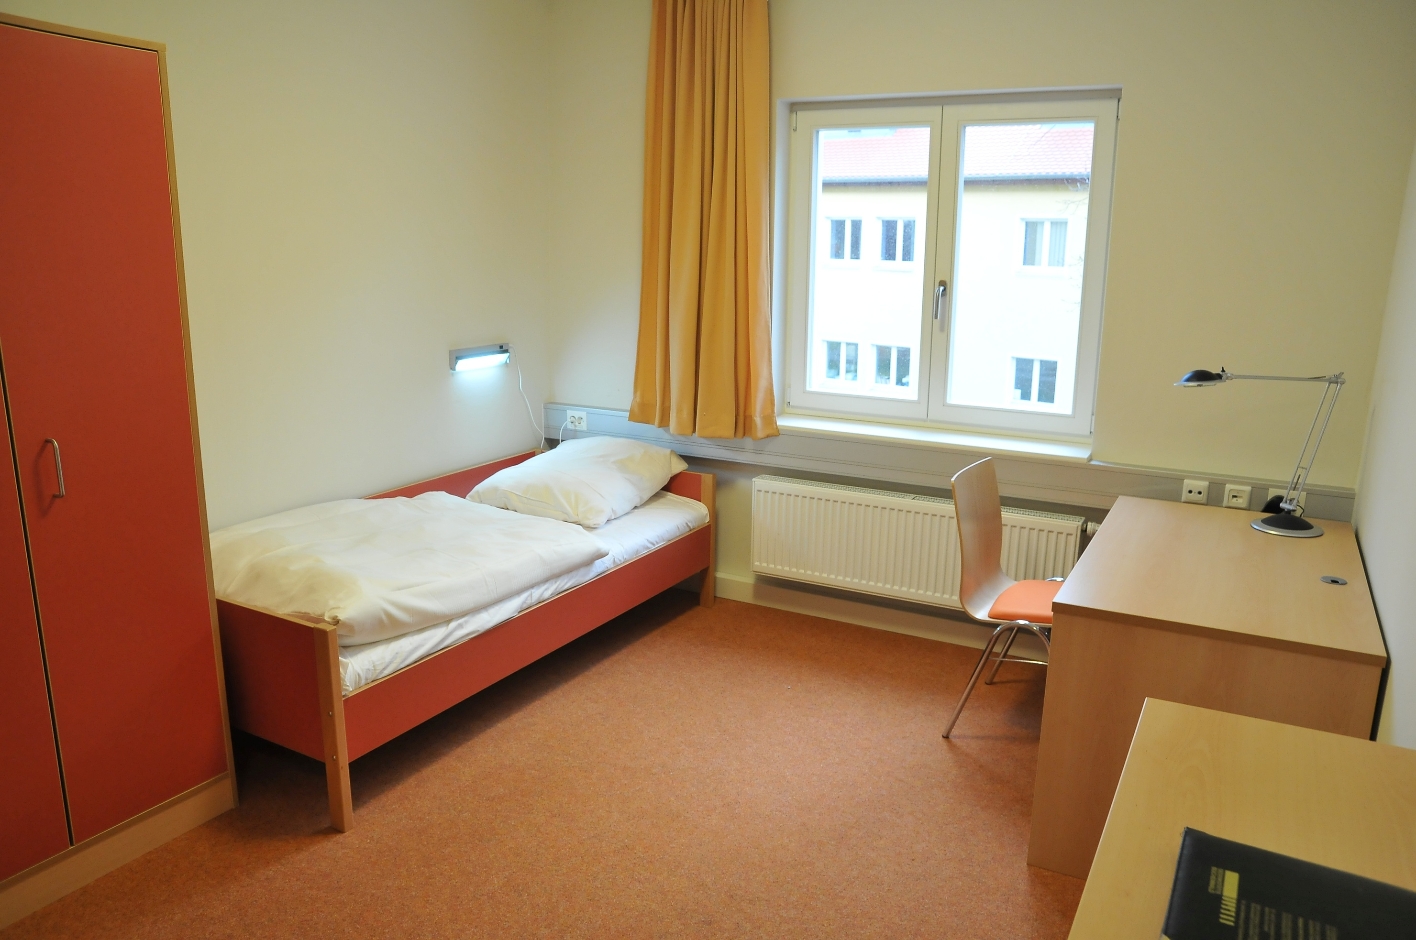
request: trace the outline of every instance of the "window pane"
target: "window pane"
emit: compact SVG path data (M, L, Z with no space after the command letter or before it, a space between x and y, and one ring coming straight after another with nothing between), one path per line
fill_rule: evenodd
M880 383L889 383L891 379L891 361L894 347L875 345L875 352L876 365L875 372L875 382Z
M880 256L894 265L819 263L812 267L808 306L811 359L807 364L806 389L849 395L915 401L919 392L906 367L904 382L900 381L898 363L917 359L924 330L924 230L912 220L926 218L931 129L927 126L817 129L815 158L817 162L813 258L829 260L841 256L846 260L862 260L864 219L872 219L868 250L874 259L875 220L881 220ZM862 350L868 359L863 365L856 360Z
M897 249L896 245L898 220L881 220L881 250L880 259L886 261L895 261Z
M1054 403L1057 369L1057 362L1053 360L1040 360L1039 365L1039 371L1037 401L1041 403Z
M957 249L946 399L947 404L1061 414L1072 413L1079 329L1094 125L1089 120L1060 123L984 124L964 127L957 216ZM1048 265L1042 267L1044 222L1050 223L1057 250L1048 246ZM1019 219L1023 220L1023 266L1017 265ZM1048 363L1049 383L1044 387L1036 360ZM1060 252L1059 264L1051 265L1053 249Z
M845 235L846 219L831 219L830 224L830 241L829 258L834 259L845 259Z
M896 386L908 386L910 382L910 355L911 351L909 347L897 347L896 372Z
M1022 358L1014 357L1014 377L1013 386L1015 399L1028 402L1031 398L1034 370L1034 360L1030 358Z
M1040 247L1042 232L1042 221L1025 221L1024 240L1023 264L1027 266L1034 266L1039 264Z
M1065 265L1065 253L1067 233L1067 222L1063 220L1050 221L1048 267L1061 267Z

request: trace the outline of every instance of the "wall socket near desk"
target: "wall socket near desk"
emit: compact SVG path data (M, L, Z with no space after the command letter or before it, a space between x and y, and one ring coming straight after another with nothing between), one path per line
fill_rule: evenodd
M587 430L587 412L578 410L568 410L566 423L572 430L583 431Z
M1224 498L1223 505L1227 508L1246 510L1250 508L1252 489L1249 485L1231 484L1226 484L1224 488Z
M1207 500L1209 482L1185 479L1183 483L1181 502L1205 504Z

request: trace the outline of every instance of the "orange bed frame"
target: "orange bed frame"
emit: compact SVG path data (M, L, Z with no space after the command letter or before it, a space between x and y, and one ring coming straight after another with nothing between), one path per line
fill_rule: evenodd
M348 832L353 823L349 762L687 578L703 573L699 604L710 607L714 601L715 477L687 471L675 475L663 489L702 502L709 511L710 523L538 605L501 624L343 696L339 671L337 631L331 624L220 600L217 605L231 726L324 762L333 828ZM497 471L531 458L533 451L368 497L389 498L442 490L461 496Z

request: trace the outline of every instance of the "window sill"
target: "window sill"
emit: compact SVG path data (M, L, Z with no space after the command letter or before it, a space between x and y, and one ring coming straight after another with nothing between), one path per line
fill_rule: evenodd
M864 442L887 443L937 448L950 451L1014 457L1034 457L1056 462L1088 464L1091 454L1091 443L1056 441L1013 436L994 433L939 429L797 414L778 415L778 427L783 435L822 437Z

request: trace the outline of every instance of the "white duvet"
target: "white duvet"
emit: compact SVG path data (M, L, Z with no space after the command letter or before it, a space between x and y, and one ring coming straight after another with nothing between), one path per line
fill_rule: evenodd
M593 562L607 554L607 549L577 525L506 511L437 491L409 498L339 500L293 510L219 530L211 538L216 594L222 599L284 613L310 615L338 626L342 644L364 644L419 630L502 601L537 584Z

